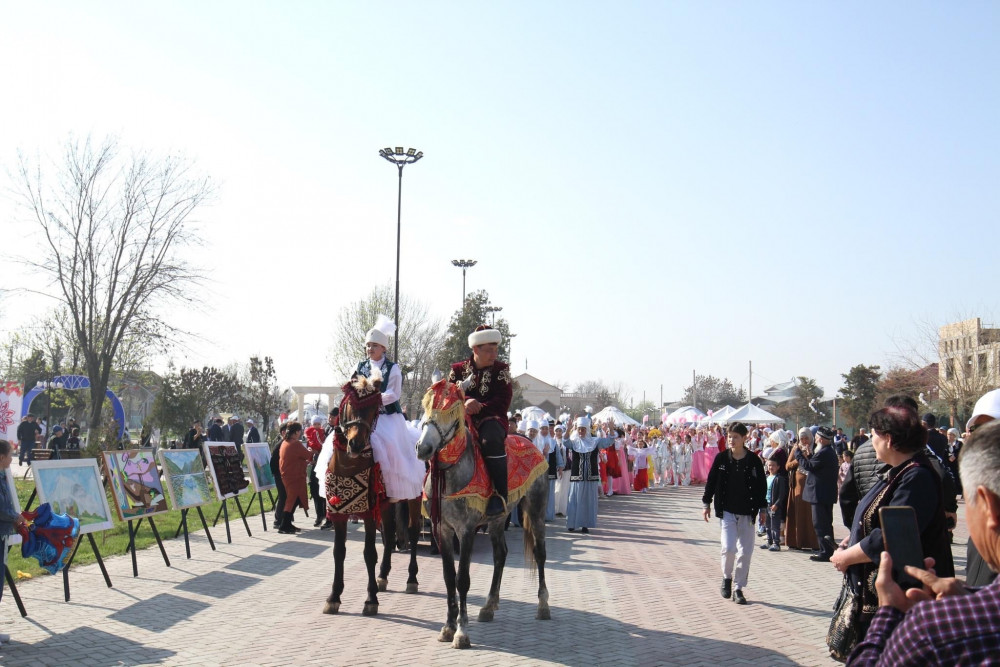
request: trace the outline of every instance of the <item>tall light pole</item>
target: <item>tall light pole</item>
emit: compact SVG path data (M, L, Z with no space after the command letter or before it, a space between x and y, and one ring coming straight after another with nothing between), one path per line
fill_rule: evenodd
M40 380L36 383L36 387L43 389L46 399L47 406L46 411L46 431L45 436L46 440L42 443L43 449L46 445L48 439L51 439L52 430L51 417L51 389L62 389L64 385L61 381Z
M390 148L380 149L379 154L383 158L397 166L399 179L397 214L397 246L396 269L394 322L398 328L394 338L394 359L398 364L399 358L398 354L399 340L399 282L400 260L401 218L401 189L403 170L404 166L415 162L423 157L423 153L412 148L405 150L401 146L394 149Z
M451 260L453 265L462 269L462 310L465 311L466 291L466 270L476 265L478 261L469 259L459 259L457 260Z

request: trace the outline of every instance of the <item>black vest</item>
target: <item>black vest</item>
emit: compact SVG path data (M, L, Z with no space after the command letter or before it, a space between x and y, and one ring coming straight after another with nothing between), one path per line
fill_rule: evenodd
M571 469L571 481L600 481L598 465L598 450L595 446L594 450L586 454L581 454L574 451ZM586 465L582 464L585 456L587 460Z
M357 374L368 378L371 374L371 360L366 360L358 364ZM390 372L395 364L384 357L383 361L385 366L383 373L383 380L381 386L383 387L387 386ZM399 401L397 400L391 404L382 406L384 414L393 414L402 412Z

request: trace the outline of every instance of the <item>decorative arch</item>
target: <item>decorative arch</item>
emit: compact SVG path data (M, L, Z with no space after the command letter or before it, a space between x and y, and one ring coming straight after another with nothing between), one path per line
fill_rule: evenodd
M80 375L62 375L51 378L50 383L62 383L62 388L70 390L88 389L92 386L89 377ZM124 437L125 429L125 417L124 408L119 398L108 388L105 395L112 403L114 417L119 426L119 438ZM22 404L21 416L24 417L29 411L30 406L35 397L46 390L37 386L32 388L25 394Z

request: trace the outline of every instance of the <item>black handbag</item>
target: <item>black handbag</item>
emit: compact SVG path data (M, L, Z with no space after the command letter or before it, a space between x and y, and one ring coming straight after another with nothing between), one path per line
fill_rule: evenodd
M861 595L854 590L846 573L840 594L834 606L834 612L828 632L826 641L832 657L841 661L845 661L861 639L861 626L860 619L862 606Z

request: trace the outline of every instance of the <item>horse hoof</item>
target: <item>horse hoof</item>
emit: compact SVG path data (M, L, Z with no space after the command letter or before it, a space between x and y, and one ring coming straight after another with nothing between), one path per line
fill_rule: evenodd
M441 630L439 634L438 641L441 642L451 642L453 639L455 634L455 630L449 627L445 626Z
M479 611L478 617L478 622L492 622L494 619L494 611L484 608Z
M418 583L406 583L405 593L410 594L414 594L418 593Z
M341 602L326 602L323 609L323 614L338 614Z
M471 642L468 635L464 633L457 633L452 643L452 648L459 649L465 649L470 648Z
M540 609L536 612L536 620L551 620L551 616L549 608Z
M386 578L379 577L376 580L378 592L386 592L387 588L387 583L388 583Z
M377 615L378 609L378 603L365 603L362 614L365 616L373 616Z

